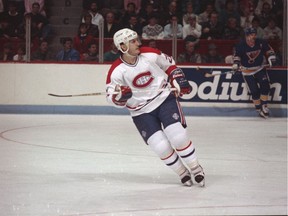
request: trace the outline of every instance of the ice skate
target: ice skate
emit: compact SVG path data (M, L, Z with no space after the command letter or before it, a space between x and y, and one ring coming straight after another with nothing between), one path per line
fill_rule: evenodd
M269 110L267 106L262 105L261 109L259 111L259 116L266 119L269 118Z
M180 175L181 181L184 186L191 187L193 183L192 184L191 176L190 172L187 170L182 174Z
M195 182L201 186L202 187L206 186L205 185L205 175L203 169L199 164L197 161L197 163L192 169L191 167L191 172L194 176L194 178Z

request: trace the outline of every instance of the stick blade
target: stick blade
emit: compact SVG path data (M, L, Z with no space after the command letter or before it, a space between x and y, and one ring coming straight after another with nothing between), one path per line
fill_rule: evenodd
M207 79L208 78L214 77L214 75L209 73L205 73L204 75Z
M56 94L48 93L49 96L58 97L72 97L72 95L60 95Z

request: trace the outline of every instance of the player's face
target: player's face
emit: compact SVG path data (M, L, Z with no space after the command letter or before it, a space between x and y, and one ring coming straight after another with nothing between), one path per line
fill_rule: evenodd
M247 41L252 42L254 42L256 38L256 34L254 33L252 34L250 34L246 36Z
M137 38L134 39L129 41L129 49L128 53L133 56L137 56L140 52L140 48L139 50L141 44L140 40Z

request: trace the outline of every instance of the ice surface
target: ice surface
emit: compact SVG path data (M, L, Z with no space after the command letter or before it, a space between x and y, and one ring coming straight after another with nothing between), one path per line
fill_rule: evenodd
M230 215L272 215L287 214L287 118L273 118L266 120L258 118L210 117L187 117L188 131L196 148L196 152L206 174L206 186L202 188L194 185L190 188L182 186L179 179L144 143L129 116L55 115L0 115L0 216L7 216L151 216Z

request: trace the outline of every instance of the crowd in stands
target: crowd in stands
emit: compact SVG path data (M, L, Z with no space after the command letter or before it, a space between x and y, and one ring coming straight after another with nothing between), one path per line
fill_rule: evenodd
M185 53L180 53L177 59L178 62L213 63L225 63L225 57L220 56L216 44L210 43L205 55L196 54L198 40L238 40L243 37L244 29L248 27L256 27L258 37L269 40L282 40L283 24L283 0L152 0L104 0L83 0L83 12L79 17L79 26L77 35L72 35L62 40L63 49L52 55L49 51L49 39L52 35L46 10L45 0L0 0L0 38L14 38L25 39L25 30L26 19L31 19L31 39L39 41L37 50L31 56L31 60L84 61L99 61L97 44L94 39L99 37L99 21L104 20L104 38L113 38L114 33L123 27L133 29L143 40L151 40L151 48L159 40L173 38L172 30L176 26L177 38L185 41ZM0 61L17 60L25 60L25 51L21 43L13 56L8 50L12 51L10 43L3 45ZM104 61L112 61L120 55L111 43L111 49L104 54Z
M1 0L1 4L3 8L1 9L0 18L0 37L8 38L16 38L25 39L25 33L26 29L25 27L26 23L26 19L31 19L31 33L32 39L37 38L41 40L45 39L49 36L50 32L49 21L46 16L44 0L32 0L14 1L10 1L6 0L6 1Z

